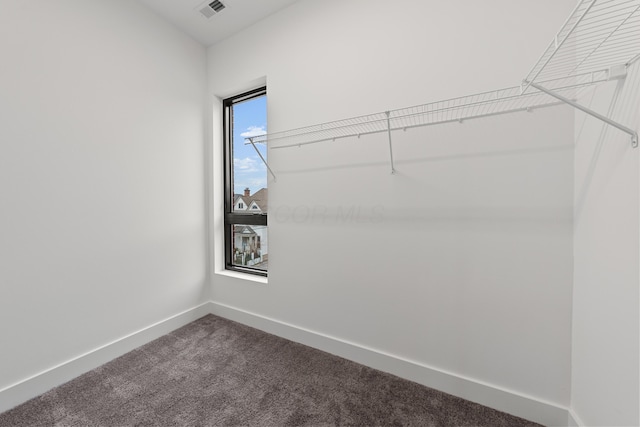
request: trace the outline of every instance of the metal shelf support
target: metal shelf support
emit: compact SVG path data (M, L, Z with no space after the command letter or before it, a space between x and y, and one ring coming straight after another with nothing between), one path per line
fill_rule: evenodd
M527 82L527 84L561 101L570 105L575 108L580 110L630 135L633 149L638 147L638 134L635 130L631 129L600 114L594 111L560 95L533 82Z
M253 137L248 137L250 138L246 138L250 143L268 170L271 175L273 176L275 182L276 180L277 182L276 176L263 156L257 148L253 140L255 138Z
M392 175L396 173L396 171L394 167L393 148L392 143L391 128L390 115L390 111L386 111L385 113L387 118L387 127L388 137L390 156L391 173Z

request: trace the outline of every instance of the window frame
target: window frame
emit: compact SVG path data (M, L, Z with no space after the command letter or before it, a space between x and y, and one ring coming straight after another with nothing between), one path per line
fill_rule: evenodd
M263 212L256 213L249 210L245 212L235 212L234 208L233 155L233 105L266 95L268 89L264 86L227 98L223 100L223 144L224 166L224 259L225 269L264 277L269 276L267 271L247 266L239 266L234 264L233 243L233 225L262 225L267 226L267 213Z

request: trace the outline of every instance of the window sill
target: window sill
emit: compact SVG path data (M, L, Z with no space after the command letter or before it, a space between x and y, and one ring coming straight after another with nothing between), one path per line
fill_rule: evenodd
M229 277L243 280L250 281L262 284L266 284L269 282L267 277L255 275L247 273L238 272L230 270L221 270L214 273L217 275Z

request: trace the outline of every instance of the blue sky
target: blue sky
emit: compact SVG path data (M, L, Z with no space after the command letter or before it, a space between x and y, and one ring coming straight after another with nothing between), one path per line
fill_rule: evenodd
M234 105L233 137L234 141L233 153L234 161L234 193L243 194L245 188L250 188L252 194L261 189L267 187L267 169L253 148L250 144L245 144L245 137L262 135L266 133L267 127L266 105L267 99L266 95L239 103ZM267 159L267 148L265 143L255 143L265 159Z

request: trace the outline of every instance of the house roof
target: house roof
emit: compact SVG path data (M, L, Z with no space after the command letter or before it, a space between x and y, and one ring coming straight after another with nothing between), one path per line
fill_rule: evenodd
M234 205L239 201L237 200L242 199L248 208L251 206L252 202L255 202L263 213L267 213L268 203L268 191L265 187L250 196L245 196L241 194L234 194Z
M252 227L251 227L247 225L235 225L234 230L236 234L254 235L256 234Z

